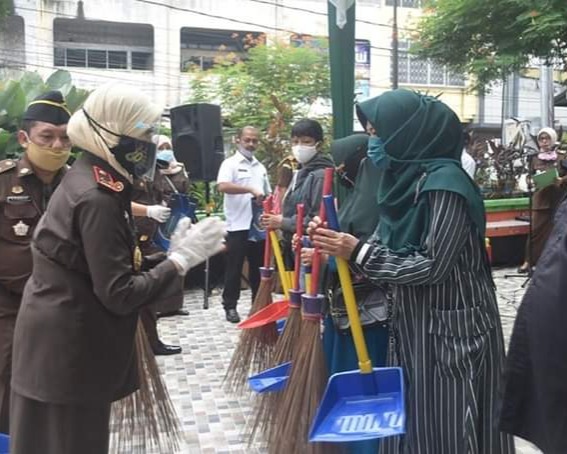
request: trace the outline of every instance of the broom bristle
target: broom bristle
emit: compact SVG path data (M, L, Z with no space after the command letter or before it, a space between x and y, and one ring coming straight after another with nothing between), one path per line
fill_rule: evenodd
M112 434L111 439L112 452L146 453L149 448L155 447L160 452L176 452L184 438L180 423L166 387L160 374L159 368L140 320L137 327L135 339L140 387L137 391L122 399L112 404L111 419Z
M286 454L290 453L315 454L331 452L333 448L326 444L308 442L308 433L312 422L317 412L320 401L325 389L328 374L320 336L320 323L312 321L305 321L302 326L297 355L294 361L285 391L282 397L272 422L268 440L268 449L271 454Z
M278 335L276 323L274 322L264 326L252 329L243 329L240 334L237 346L234 351L224 379L224 383L229 390L236 393L241 393L247 389L247 381L249 376L254 373L265 369L270 365L273 355L274 347L278 339ZM272 303L272 277L269 278L262 278L260 284L258 291L251 308L250 316Z
M301 331L302 321L300 308L291 306L288 317L282 334L276 344L273 359L273 363L268 367L274 367L289 361L293 361L296 356L298 346L300 345L298 341ZM249 445L253 444L259 433L267 440L275 413L280 404L281 398L285 390L278 392L270 392L259 395L255 404L253 413L255 416L249 431Z

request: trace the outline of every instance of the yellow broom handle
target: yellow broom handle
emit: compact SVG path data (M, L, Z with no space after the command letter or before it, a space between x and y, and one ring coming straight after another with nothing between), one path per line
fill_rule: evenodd
M270 238L278 270L279 275L286 299L289 299L289 293L290 285L289 278L285 270L282 253L276 233L273 231L269 231Z
M345 259L339 257L335 257L341 286L343 291L344 299L353 339L359 363L360 373L372 373L372 364L368 352L364 336L357 306L350 273L348 265Z

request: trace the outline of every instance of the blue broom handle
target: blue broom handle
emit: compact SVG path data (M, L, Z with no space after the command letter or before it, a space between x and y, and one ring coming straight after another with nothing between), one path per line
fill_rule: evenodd
M341 257L335 257L340 283L343 290L344 299L353 339L359 363L360 373L372 373L372 364L368 352L364 336L357 306L350 273L347 261ZM327 216L327 222L331 230L340 231L339 223L333 196L323 196L323 200Z

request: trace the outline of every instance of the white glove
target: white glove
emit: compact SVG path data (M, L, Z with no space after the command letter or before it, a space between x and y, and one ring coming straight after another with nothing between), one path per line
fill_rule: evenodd
M208 258L220 252L224 247L224 238L226 234L226 223L215 217L209 217L191 226L189 219L185 218L180 221L174 233L171 238L168 257L177 264L181 275L185 275L191 268L203 262Z
M160 205L151 205L147 207L147 211L146 216L155 220L160 223L166 222L169 218L171 214L171 209L168 207Z

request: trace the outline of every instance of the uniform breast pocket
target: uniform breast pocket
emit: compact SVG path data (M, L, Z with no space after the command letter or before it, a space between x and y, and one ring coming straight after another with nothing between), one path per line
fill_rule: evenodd
M33 229L39 217L39 213L30 201L20 204L3 203L2 208L2 217L0 220L0 235L5 239L13 241L28 241L33 232Z
M455 310L441 310L431 309L430 317L429 333L432 337L433 346L436 368L442 376L464 379L473 379L482 370L494 322L484 309L477 307Z
M242 185L243 185L247 184L250 180L251 176L250 177L250 172L246 169L238 169L236 176L236 183Z

